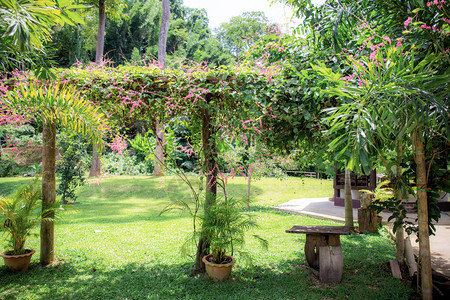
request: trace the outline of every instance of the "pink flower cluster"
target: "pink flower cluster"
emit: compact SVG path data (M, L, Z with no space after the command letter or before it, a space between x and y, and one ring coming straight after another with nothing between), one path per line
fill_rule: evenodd
M438 9L442 9L442 4L444 4L447 2L444 0L436 0L428 2L427 3L427 7L429 7L433 5L436 5Z
M439 31L439 29L434 26L429 26L425 24L422 24L420 27L420 29L433 29L435 31Z
M195 104L196 103L198 99L200 99L206 102L205 98L204 98L201 96L210 93L210 91L206 89L202 88L199 88L195 89L190 89L188 95L184 98L187 99L194 98L194 99L191 104Z
M116 136L111 144L110 142L109 145L112 150L117 152L117 155L122 155L123 157L123 151L127 149L127 143L126 139L122 138L124 137L120 135L116 135Z
M193 145L191 145L188 141L188 146L185 147L181 145L179 145L174 149L179 149L180 151L184 152L189 156L187 157L192 157L190 156L198 153L195 150Z
M404 25L405 29L407 29L408 25L409 25L413 18L412 17L408 17L406 21L405 20Z
M372 51L372 53L370 55L370 60L375 60L379 49L384 46L386 45L382 42L382 43L370 46L370 48ZM390 39L387 37L389 40L390 43Z

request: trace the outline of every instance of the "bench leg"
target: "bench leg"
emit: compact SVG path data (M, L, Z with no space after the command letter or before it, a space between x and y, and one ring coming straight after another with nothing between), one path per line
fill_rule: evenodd
M321 246L319 249L319 265L320 281L326 283L337 283L341 282L342 278L343 270L343 254L341 246Z
M320 248L321 246L325 246L329 243L327 243L327 239L324 235L314 234L307 234L306 236L305 247L305 256L307 261L309 265L310 266L314 268L319 266L319 256Z

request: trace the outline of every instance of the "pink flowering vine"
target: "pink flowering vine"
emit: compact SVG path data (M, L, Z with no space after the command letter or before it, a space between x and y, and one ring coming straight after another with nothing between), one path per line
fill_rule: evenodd
M109 143L110 148L114 151L118 153L116 154L119 155L123 156L123 151L127 149L127 142L125 138L121 135L116 135L112 143Z

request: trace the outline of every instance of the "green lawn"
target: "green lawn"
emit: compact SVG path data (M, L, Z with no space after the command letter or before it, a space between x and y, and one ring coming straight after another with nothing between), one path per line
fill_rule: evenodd
M320 284L305 266L306 261L303 253L304 235L287 234L283 231L294 225L338 225L337 223L273 211L271 207L294 198L311 197L327 197L332 195L332 182L324 180L291 178L286 180L264 179L254 181L252 193L253 203L252 213L257 216L260 227L248 234L260 234L270 242L269 251L261 250L253 239L248 239L247 250L252 253L253 265L242 264L239 259L229 281L218 285L200 276L192 277L193 259L179 254L180 246L191 229L192 225L188 217L177 212L172 212L159 216L159 212L175 197L189 197L186 186L175 177L166 177L161 184L160 179L146 176L132 177L108 177L100 186L84 186L80 191L76 210L70 210L56 225L56 255L58 262L57 266L43 268L38 265L39 252L34 255L29 272L21 274L9 274L4 266L0 266L0 299L142 299L146 298L161 299L226 299L353 299L369 297L375 299L407 299L413 290L381 269L381 264L395 257L395 250L387 236L361 235L345 236L341 238L344 255L344 273L342 284ZM0 195L10 195L20 183L28 180L21 178L0 178ZM228 182L228 194L242 198L246 192L246 183L241 177ZM37 236L28 240L28 248L39 249L39 240Z

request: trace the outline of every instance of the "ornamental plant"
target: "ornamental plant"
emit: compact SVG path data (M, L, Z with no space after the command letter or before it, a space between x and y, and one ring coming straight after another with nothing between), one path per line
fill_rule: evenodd
M36 225L42 222L53 222L54 218L49 216L54 212L58 210L54 206L43 211L39 211L40 204L42 196L42 192L40 186L39 178L36 176L27 185L23 186L16 192L12 198L6 197L0 197L0 231L4 234L8 236L8 241L6 254L13 255L18 255L26 253L24 248L27 239L31 234L31 232Z
M245 244L245 235L248 230L258 226L252 215L242 212L244 204L234 199L225 196L223 199L217 199L215 203L209 208L208 213L200 217L203 233L210 245L211 252L213 256L212 262L218 264L228 263L226 255L228 254L232 256L237 250L245 254L242 250ZM269 242L257 235L253 235L260 243L263 248L267 249Z
M9 116L20 116L26 120L37 120L43 122L42 179L43 211L49 209L54 205L56 192L55 164L56 156L56 128L57 124L67 129L81 134L89 139L101 149L103 145L103 134L109 130L108 121L104 115L100 112L99 107L94 107L91 103L80 97L74 88L63 87L53 82L41 82L41 86L37 85L35 79L32 84L25 80L24 81L10 86L5 86L0 95L0 106L8 113L0 116L0 121L8 120ZM54 261L54 227L52 222L42 222L40 231L46 233L41 235L41 265L47 265Z
M330 83L325 90L326 94L343 99L343 105L329 110L330 115L325 122L330 126L329 133L332 140L330 147L338 151L337 156L349 157L349 168L369 168L372 161L378 161L389 167L390 162L385 163L391 156L392 151L396 154L393 159L397 164L395 179L396 200L394 213L398 224L402 222L401 195L401 182L406 182L403 177L402 162L408 156L414 160L409 162L415 167L414 178L416 184L418 223L417 231L419 236L422 289L424 299L429 299L432 291L431 258L429 243L429 235L435 229L431 221L437 221L440 216L434 196L439 188L436 184L430 184L430 178L437 178L431 173L434 162L447 157L441 153L448 153L449 130L448 121L448 91L449 79L448 66L449 56L447 51L431 51L442 48L439 42L446 41L448 24L441 19L437 25L442 27L414 24L417 31L429 30L428 34L443 39L434 41L426 51L415 44L416 39L392 38L388 36L372 34L360 48L368 52L356 53L344 53L344 59L348 73L335 72L321 64L314 68ZM397 259L403 261L403 237L397 236ZM405 21L405 29L409 28L412 16ZM448 187L442 180L440 186L445 192ZM437 8L446 12L446 5ZM418 14L422 9L413 11Z
M202 189L198 191L193 187L190 181L188 181L193 192L193 196L190 200L176 199L160 213L161 214L171 210L180 210L187 213L192 217L193 223L193 232L186 239L181 248L181 254L187 254L192 247L203 239L209 246L209 251L213 257L211 262L217 264L224 264L229 263L227 256L233 256L237 251L243 258L249 258L248 253L244 251L245 245L245 235L248 230L258 227L257 223L253 216L249 213L243 212L245 206L245 202L230 198L226 195L225 185L223 181L218 181L217 185L221 187L223 196L217 197L214 202L207 207L208 211L204 213L206 197L201 197L199 193ZM258 235L252 236L259 241L262 248L267 250L268 246L268 241ZM179 177L188 179L181 173Z

